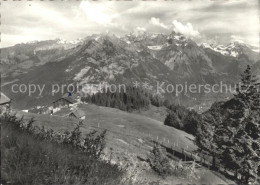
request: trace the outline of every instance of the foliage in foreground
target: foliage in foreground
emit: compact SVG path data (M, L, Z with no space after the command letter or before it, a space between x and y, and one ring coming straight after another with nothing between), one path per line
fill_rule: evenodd
M226 102L220 102L213 104L210 110L203 114L203 120L199 127L196 142L201 150L213 156L213 167L215 167L216 158L228 170L234 172L234 175L241 184L247 184L251 182L255 182L259 175L260 170L260 97L259 84L256 77L252 75L250 66L247 66L247 68L242 75L241 83L236 90L236 93L232 99Z
M153 171L159 175L163 177L166 177L170 175L183 177L188 178L197 178L196 174L196 170L195 165L196 167L196 162L194 161L187 165L184 165L183 161L177 161L179 162L174 161L167 156L166 153L158 143L155 143L154 147L153 148L148 156L148 162Z
M103 161L99 158L104 148L104 143L105 133L97 134L94 132L89 133L82 141L78 125L73 131L62 134L55 133L51 130L40 129L32 126L33 120L29 121L29 123L25 124L22 119L17 119L17 117L6 114L0 117L1 127L1 169L2 183L17 184L56 184L69 184L120 184L124 172L117 165L113 165L110 161Z
M166 176L170 174L171 174L172 169L171 168L170 161L166 155L167 154L163 153L162 148L157 144L156 143L152 150L149 156L148 161L152 169L161 176Z

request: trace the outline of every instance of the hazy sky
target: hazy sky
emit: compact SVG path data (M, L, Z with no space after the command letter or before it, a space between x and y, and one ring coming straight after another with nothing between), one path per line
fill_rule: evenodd
M27 1L2 1L1 6L1 47L11 46L18 43L39 40L43 40L59 38L69 40L73 40L79 38L83 38L88 35L95 33L99 33L108 31L118 35L122 35L131 32L141 32L145 31L154 33L169 32L174 30L200 41L205 39L216 40L223 43L238 39L252 45L259 46L259 0L197 0L152 1L50 1Z

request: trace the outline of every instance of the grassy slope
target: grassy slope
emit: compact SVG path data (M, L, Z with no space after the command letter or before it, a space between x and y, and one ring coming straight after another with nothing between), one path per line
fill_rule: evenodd
M36 137L29 132L21 129L18 125L19 121L13 121L1 118L1 150L2 154L1 159L2 184L22 184L26 185L35 184L62 184L66 185L75 184L110 184L112 185L120 183L124 173L114 165L106 162L90 158L87 154L77 150L68 145L64 145L52 142L49 140Z
M166 115L167 117L168 111L167 113L167 108L163 106L164 107L158 107L151 105L150 104L149 109L142 109L141 111L137 110L133 112L144 116L149 117L153 119L157 120L161 122L164 122Z
M154 119L135 113L129 113L121 111L121 110L98 106L90 104L83 104L78 107L86 113L86 119L83 123L82 132L86 132L92 129L108 129L107 142L107 152L111 147L113 153L119 158L115 159L120 161L129 160L129 158L139 156L145 159L152 146L151 139L157 140L158 135L159 140L164 142L168 146L176 144L181 148L184 148L189 151L194 151L196 147L193 142L194 137L191 135L177 129L163 125L163 123ZM72 129L77 119L62 118L58 116L41 115L37 115L19 112L18 114L20 115L24 114L26 120L33 116L34 116L36 120L35 124L39 125L43 125L48 128L52 128L55 130L61 130ZM195 182L202 183L225 183L226 181L223 177L224 181L217 176L207 170L203 169L198 172L204 177ZM149 173L142 171L147 169L147 165L143 164L138 167L142 169L136 174L144 180L144 181L153 179L157 180L155 176ZM163 181L171 184L172 182L177 183L188 183L192 181L185 179L173 178L168 178L163 180ZM150 113L144 113L149 116Z
M83 104L78 107L86 113L86 120L84 120L82 131L87 131L91 129L107 129L109 132L109 138L108 142L112 147L118 140L122 140L128 143L128 144L136 146L142 144L141 148L145 146L137 140L139 139L146 140L152 139L157 140L157 135L160 141L164 141L164 137L167 145L169 139L169 145L171 144L178 143L179 147L187 148L187 145L189 151L196 149L192 141L193 136L177 129L163 125L163 123L154 119L141 115L137 113L129 113L116 109L109 108L105 107L100 107L95 105L89 104ZM56 130L64 130L73 128L74 124L78 120L66 118L62 118L58 116L40 115L30 114L25 114L25 119L28 119L33 116L36 120L35 124L39 125L43 125L48 128L52 128ZM24 114L20 112L18 115Z

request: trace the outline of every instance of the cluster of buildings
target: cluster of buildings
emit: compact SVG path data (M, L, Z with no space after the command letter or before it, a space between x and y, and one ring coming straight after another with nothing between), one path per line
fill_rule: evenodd
M55 113L62 110L62 109L66 109L66 113L65 111L61 116L71 118L81 119L84 120L85 118L85 112L77 108L77 106L80 102L80 96L79 98L76 94L66 93L60 98L54 101L50 107L38 106L33 108L29 110L22 110L25 112L30 112L40 114L46 114L55 115ZM7 97L4 93L1 92L0 95L0 114L11 110L11 99Z
M81 119L85 119L85 113L78 108L77 106L81 103L80 98L78 95L70 93L66 93L61 97L52 102L53 103L49 106L38 106L31 108L28 110L23 110L23 112L28 112L38 114L47 114L59 116L64 117L74 118Z
M68 113L62 116L65 116L63 117L75 118L84 120L85 118L85 113L81 110L74 107L76 105L80 103L80 97L78 95L70 93L66 93L60 98L54 101L53 104L51 112L51 114L56 114L54 113L58 111L62 108L68 108L72 110Z

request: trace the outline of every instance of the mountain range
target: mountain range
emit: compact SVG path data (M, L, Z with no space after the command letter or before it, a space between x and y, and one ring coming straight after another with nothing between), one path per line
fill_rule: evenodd
M153 86L159 82L167 84L187 83L190 84L214 84L222 81L226 83L234 84L240 79L240 74L248 64L252 65L255 74L260 76L260 64L259 53L254 47L238 42L233 42L227 45L214 45L205 43L199 44L179 33L173 32L169 34L159 34L145 33L138 35L131 33L121 37L115 35L110 33L96 34L72 42L64 41L59 39L20 44L14 46L1 49L1 56L0 71L2 75L2 90L15 100L13 105L18 108L24 108L36 105L50 103L56 98L51 96L50 89L47 88L43 97L36 96L28 97L28 95L20 93L16 94L11 91L11 87L13 83L36 84L46 84L49 88L51 84L62 84L77 83L81 85L86 84L111 83L122 84L133 84L133 82L148 83ZM184 93L177 97L171 94L166 94L162 93L161 95L188 106L192 106L207 102L211 103L219 99L227 98L230 94L221 95L201 93L195 94ZM155 93L155 89L150 88L150 91Z

